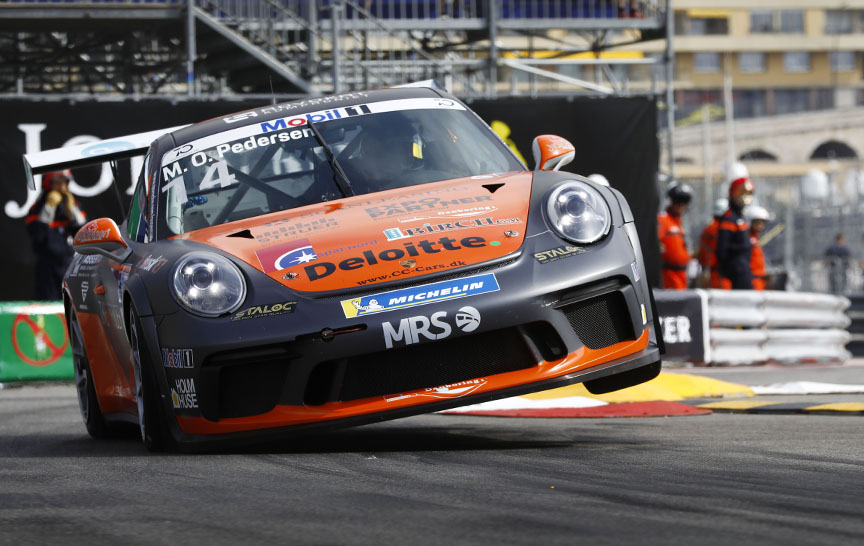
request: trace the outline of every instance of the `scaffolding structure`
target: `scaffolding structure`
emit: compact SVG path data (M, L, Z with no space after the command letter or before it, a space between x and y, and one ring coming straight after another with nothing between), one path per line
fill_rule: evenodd
M12 0L0 4L0 99L51 100L199 100L252 99L280 100L385 87L432 78L463 99L481 98L598 95L658 97L667 127L674 127L672 20L669 0Z
M668 0L167 0L13 1L0 6L0 96L79 95L183 95L201 98L232 95L308 96L387 86L434 78L460 96L493 98L498 96L588 93L624 95L665 92L670 55L647 55L625 50L637 42L667 39Z

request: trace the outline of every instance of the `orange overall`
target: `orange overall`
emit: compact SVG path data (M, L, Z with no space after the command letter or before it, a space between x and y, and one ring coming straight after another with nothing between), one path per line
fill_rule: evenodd
M766 277L764 253L759 243L758 235L751 233L750 236L752 247L750 263L753 277L752 281L754 290L766 290Z
M660 243L662 270L662 282L663 288L672 289L686 289L688 282L686 270L690 257L687 249L680 217L673 216L664 211L658 215L658 238Z

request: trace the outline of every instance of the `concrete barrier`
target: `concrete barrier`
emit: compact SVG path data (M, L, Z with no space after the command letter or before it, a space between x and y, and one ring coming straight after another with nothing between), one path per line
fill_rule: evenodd
M851 323L845 311L850 305L849 298L824 294L770 291L691 290L685 291L654 290L658 310L662 324L681 322L669 316L681 312L679 301L690 293L692 305L703 307L689 309L690 316L702 315L709 317L702 328L691 330L689 335L691 346L687 349L679 348L666 356L668 360L682 360L675 355L689 353L698 355L685 360L695 363L741 365L769 362L789 364L819 361L844 361L852 355L844 348L851 338L846 329ZM672 343L681 343L682 336L673 336Z

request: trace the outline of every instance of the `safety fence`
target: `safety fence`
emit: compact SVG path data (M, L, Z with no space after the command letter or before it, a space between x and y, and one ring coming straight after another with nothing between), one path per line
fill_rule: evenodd
M851 321L844 311L851 305L847 297L812 293L769 291L692 290L680 291L656 290L655 295L668 349L667 360L709 364L743 365L770 362L793 364L809 362L844 361L851 356L845 347L852 337L846 329Z
M72 354L67 333L62 302L5 302L0 304L0 382L71 379L73 375Z

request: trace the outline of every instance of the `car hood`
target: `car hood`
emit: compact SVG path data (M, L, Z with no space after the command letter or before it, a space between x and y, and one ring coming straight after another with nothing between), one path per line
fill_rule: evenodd
M477 176L432 183L342 199L269 214L186 233L172 238L199 242L231 254L293 290L311 292L351 289L392 281L407 280L482 263L510 254L519 249L524 239L529 209L532 173L520 172Z

